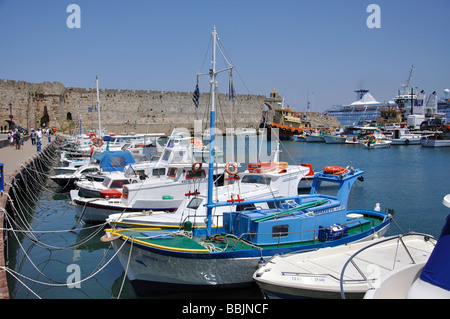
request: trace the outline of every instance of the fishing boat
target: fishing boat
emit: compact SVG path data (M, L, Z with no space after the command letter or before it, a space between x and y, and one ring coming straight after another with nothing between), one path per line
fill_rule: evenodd
M220 206L215 208L212 214L214 227L223 227L223 212L240 211L247 209L256 209L256 204L242 205L240 202L275 197L290 197L298 194L298 186L301 179L306 177L310 170L307 166L288 165L282 162L272 161L265 163L250 163L247 170L238 174L236 170L230 172L226 185L215 187L213 197L215 202L230 202L235 204L231 206ZM165 212L117 213L109 216L107 222L113 227L173 227L180 228L187 222L191 223L193 227L205 227L207 195L204 191L203 192L187 193L185 198L175 212L169 214ZM257 207L268 209L270 204L262 201Z
M124 171L115 171L107 175L103 175L103 179L98 177L92 178L82 179L75 182L76 187L79 191L78 193L80 197L89 198L98 198L103 197L116 198L120 198L122 194L122 189L124 185L138 183L143 181L150 176L162 176L166 175L166 169L163 167L156 167L156 162L144 162L127 165L124 169ZM91 174L86 176L91 177Z
M442 132L437 132L431 135L427 136L421 138L420 142L422 147L450 147L450 126L448 125L444 127Z
M344 129L338 129L340 130L336 130L334 133L326 134L323 135L323 140L324 138L325 143L330 144L344 144L346 141L348 137L345 133Z
M123 171L126 165L136 163L130 152L126 151L106 151L92 156L98 164L93 163L81 166L74 173L62 174L50 176L51 180L55 182L63 189L67 190L75 187L75 182L84 178L87 178L88 174L96 173L103 180L106 175L105 174L116 171Z
M247 286L253 283L252 276L260 262L276 254L334 246L368 238L383 235L390 223L392 217L387 213L363 210L347 211L348 195L355 180L364 173L360 170L340 170L339 175L322 173L316 173L310 195L242 201L241 205L273 202L273 209L253 209L241 211L223 212L223 227L212 229L214 207L235 205L231 202L217 203L213 201L213 164L214 133L211 138L207 196L207 219L205 228L192 228L191 223L186 223L183 228L178 230L140 228L118 229L107 229L103 241L110 241L128 278L139 296L152 291L226 288ZM211 132L214 132L216 77L216 62L215 52L217 37L217 33L214 26L212 68L209 73L211 77L211 102L210 118ZM319 195L318 191L323 180L339 184L337 196ZM363 218L348 218L347 213L361 213ZM340 224L341 230L337 233L332 230ZM320 231L322 241L318 239Z
M393 130L392 131L392 135L390 139L392 141L392 145L420 145L420 141L423 135L419 134L413 134L408 130L410 129L402 128L397 128Z
M326 248L315 251L295 254L276 256L255 272L253 277L266 297L273 299L281 298L285 299L304 298L336 299L342 297L341 286L346 298L363 298L365 293L376 285L381 276L391 271L426 261L431 254L436 243L436 239L429 235L423 234L410 233L395 236L376 238L372 240L334 247ZM351 265L345 266L351 259Z
M364 299L450 299L450 278L449 274L450 264L450 215L449 215L443 228L433 251L427 260L423 262L418 262L389 272L383 275L374 287L368 290L364 296ZM445 206L450 208L450 193L444 197L443 202Z
M311 143L321 143L325 142L324 138L324 134L322 132L315 130L317 131L310 132L305 134L305 136L306 142Z
M274 209L259 209L223 212L223 228L208 226L208 221L213 221L213 214L207 214L207 228L195 228L189 223L172 231L166 227L150 228L119 228L107 230L105 240L112 240L113 247L118 253L118 257L138 295L145 295L154 289L173 290L195 290L240 287L252 284L252 275L258 269L258 264L275 255L301 251L306 251L347 244L354 241L370 239L374 236L383 236L392 218L386 213L367 210L347 210L348 193L354 180L363 173L358 170L343 177L320 173L316 173L312 195L244 201L240 204L257 206L269 201ZM335 182L340 184L337 197L317 194L318 186L322 181ZM212 204L212 208L233 205L229 202Z
M157 174L150 176L140 183L132 183L123 186L121 198L89 198L81 197L78 190L70 191L71 201L75 206L75 211L86 223L104 223L109 215L119 212L125 213L130 212L174 211L178 208L187 193L204 191L207 183L207 175L202 162L196 162L194 156L192 138L182 135L173 135L168 142L162 154L153 169L165 169L166 174ZM216 164L213 171L217 179L216 184L222 184L224 178L225 164Z

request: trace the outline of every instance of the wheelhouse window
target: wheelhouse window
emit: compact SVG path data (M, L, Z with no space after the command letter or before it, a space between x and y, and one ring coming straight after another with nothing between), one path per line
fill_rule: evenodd
M124 185L129 184L129 181L126 179L122 180L114 180L111 184L110 188L119 189L121 189Z
M206 174L204 170L200 170L196 172L189 170L186 174L186 178L187 180L192 179L201 179L206 177Z
M203 201L203 199L199 198L192 198L187 206L187 208L196 210L202 203Z
M241 181L243 183L254 183L263 184L267 185L270 184L270 179L266 177L258 175L247 175L243 177Z
M288 237L289 225L278 225L272 227L272 237L274 238L283 237Z
M176 176L178 169L179 168L169 168L169 170L167 174L168 176L172 177L176 177Z
M156 168L158 169L153 169L152 171L152 175L155 176L161 176L165 175L165 168Z

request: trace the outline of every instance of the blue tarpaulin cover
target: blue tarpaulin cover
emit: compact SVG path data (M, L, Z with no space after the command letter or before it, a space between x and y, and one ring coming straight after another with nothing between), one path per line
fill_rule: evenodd
M450 214L447 218L445 226L443 228L437 243L434 249L421 274L420 278L424 281L447 290L450 290Z
M99 154L95 154L93 157L100 161L100 166L102 170L107 172L116 171L123 171L125 166L136 162L129 151L106 151Z

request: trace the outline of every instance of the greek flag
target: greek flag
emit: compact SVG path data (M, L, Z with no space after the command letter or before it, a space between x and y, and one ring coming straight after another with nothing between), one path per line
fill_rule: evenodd
M229 88L229 100L230 100L234 101L235 95L235 90L233 84L232 75L230 72Z
M196 107L198 108L199 104L199 100L200 94L198 85L198 81L195 89L195 90L193 94L193 98L192 99Z

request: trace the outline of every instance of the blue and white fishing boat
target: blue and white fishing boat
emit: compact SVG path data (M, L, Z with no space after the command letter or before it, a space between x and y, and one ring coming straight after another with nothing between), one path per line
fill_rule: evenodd
M127 276L139 296L153 291L172 290L196 290L239 287L253 284L252 276L260 263L276 254L334 246L383 235L390 223L391 216L382 212L366 210L347 211L348 198L352 185L364 172L352 169L341 172L337 175L321 172L316 174L310 195L245 201L240 204L256 204L260 202L271 202L273 208L264 210L256 209L245 211L223 212L223 228L212 228L212 212L215 207L235 205L231 202L213 203L213 167L214 134L211 134L207 212L206 227L194 228L188 222L183 228L176 231L165 229L108 229L104 240L110 240ZM211 132L214 132L215 105L214 98L217 72L215 54L217 35L215 27L213 31L213 51L212 68L210 72L212 105L210 113ZM339 186L337 196L321 195L318 192L322 181L333 182Z

